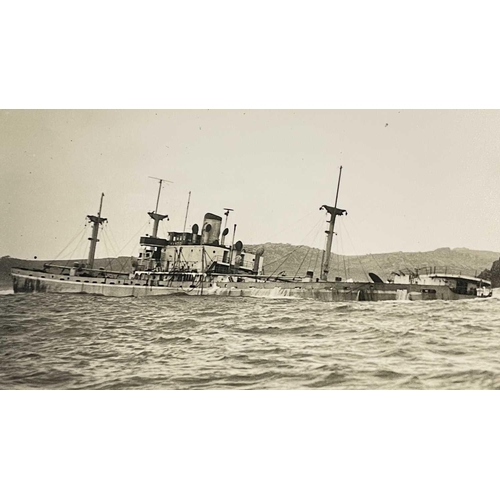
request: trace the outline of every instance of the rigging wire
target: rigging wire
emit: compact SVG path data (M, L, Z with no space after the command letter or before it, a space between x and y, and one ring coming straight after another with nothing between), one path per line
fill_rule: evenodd
M298 250L298 249L303 247L305 245L301 245L296 248L295 247L292 251L285 255L282 262L281 263L269 276L268 278L274 277L272 276L276 273L277 273L286 262L290 256Z
M104 246L105 244L105 249L108 254L108 266L112 267L112 261L113 259L109 257L110 252L107 243L111 246L111 251L116 257L120 266L118 272L122 273L126 267L131 265L131 258L124 259L121 263L119 258L124 250L131 242L135 238L142 232L143 232L146 226L150 224L150 221L146 221L141 227L120 249L114 234L108 225L104 226L102 230L103 240Z
M383 274L384 274L388 271L382 267L379 260L378 261L371 251L368 255L370 256L375 263L378 268L381 272ZM350 222L356 231L359 232L357 224L355 223L355 219L350 219ZM414 267L414 263L409 259L406 256L406 259L412 267ZM403 253L403 261L405 261L405 257Z
M348 278L348 263L346 267L346 257L343 244L343 240L341 236L339 239L341 251L342 251L342 256L344 268L344 274L347 281Z
M302 243L317 227L322 221L323 220L319 220L302 239L298 248L295 248L290 252L283 257L280 258L276 260L271 263L272 264L278 262L282 259L284 259L283 260L279 266L269 275L269 278L273 277L282 267L288 260L292 254L296 252L298 249L303 247L304 245ZM269 267L270 264L265 264Z
M303 246L303 241L309 236L311 232L315 230L318 225L322 222L322 217L308 232L302 239L299 244L299 248ZM266 267L281 261L283 259L287 259L289 255L293 254L297 249L298 248L294 248L289 254L285 255L285 257L280 257L269 263L266 263Z
M311 264L313 259L315 255L315 252L317 256L318 249L312 248L312 250L309 261L307 266L307 270L311 270ZM314 270L313 271L314 273Z
M109 256L107 257L108 263L108 267L111 263L110 260L110 256L114 254L116 255L113 246L112 242L109 235L108 229L105 225L103 227L100 234L101 234L102 241L104 245L106 253ZM108 246L109 243L109 248ZM110 251L111 248L111 253Z
M146 221L143 225L123 246L118 252L118 254L121 254L125 249L132 241L135 238L142 232L143 232L146 226L150 225L150 221Z
M145 228L150 222L146 221L143 225L127 242L119 251L118 254L119 256L131 242L135 237L136 239L138 235L143 232ZM121 264L119 272L123 272L125 268L129 262L127 260L123 260L125 261ZM137 246L137 243L134 247L134 251ZM131 260L133 257L132 255Z
M71 239L65 247L57 254L55 258L50 261L49 262L49 266L50 265L61 257L61 256L76 239L76 238L80 237L81 240L82 233L84 234L86 230L87 224L83 224L85 225L81 228L79 230Z
M108 238L107 239L107 233L106 236L104 230L101 234L106 237L103 237L102 239L103 245L104 243L105 250L108 256L108 257L104 258L106 259L108 269L112 270L112 260L109 256L110 252L107 244Z
M287 230L301 222L307 218L313 213L318 211L313 209L301 218L302 219L295 220L289 225L284 227L279 232L274 234L272 237L275 238L280 235Z
M342 227L345 231L355 253L355 255L366 277L369 278L369 276L364 266L360 257L357 253L355 246L351 238L348 230L345 223L342 220Z
M297 276L299 272L301 267L308 255L312 249L313 248L309 247L308 248L302 260L297 268L297 269L292 279L295 279Z
M343 264L344 268L344 274L347 280L348 278L348 274L350 273L350 269L349 265L348 258L345 254L343 243L343 240L341 232L340 234L337 234L337 239L339 243L339 249L340 247L339 253L343 254L342 255ZM346 262L346 256L347 258L347 265Z
M111 268L114 261L117 267L119 266L118 273L123 273L125 268L128 266L130 272L131 268L131 257L122 256L117 244L116 239L113 234L108 225L107 227L105 235L108 243L110 244L112 253L116 256L111 260L110 264Z
M106 226L104 227L106 236L107 237L112 251L115 255L117 257L119 257L118 245L116 241L116 239L113 232L112 231L110 226L106 223Z
M409 263L409 264L411 267L412 268L408 270L412 271L418 269L418 267L415 263L409 256L410 255L403 253L405 252L399 251L401 252L398 252L402 258L405 265Z
M316 269L317 269L319 258L319 257L322 253L322 251L320 250L316 252L316 258L314 266L314 273L317 273Z
M68 267L73 258L74 253L79 249L83 242L86 235L86 227L85 227L81 234L80 238L77 243L73 248L69 256L65 262L65 267Z
M321 250L315 247L318 236L320 233L321 227L319 227L317 232L313 241L312 248L311 256L308 265L308 270L311 270L311 266L312 260L316 255L316 259L315 263L314 268L312 268L313 273L317 272L316 271L316 266L319 254L321 253Z
M312 259L312 257L314 253L314 244L321 229L321 225L320 227L318 223L316 226L319 226L317 229L313 239L312 240L312 245L308 247L308 249L301 262L298 267L293 279L295 279L300 271L300 267L301 268L309 253L311 253L311 259L310 257L309 266ZM305 270L307 271L310 269L308 268Z

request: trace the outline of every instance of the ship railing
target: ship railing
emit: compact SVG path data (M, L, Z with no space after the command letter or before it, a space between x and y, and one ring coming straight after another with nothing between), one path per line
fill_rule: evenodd
M470 277L478 277L478 271L471 268L467 269L455 266L425 266L413 270L409 269L402 271L407 273L405 274L429 275L438 274L459 276Z
M121 271L115 271L104 269L97 269L82 267L68 266L64 266L52 264L44 264L44 269L52 268L56 269L67 270L76 269L80 275L82 272L101 273L108 275L110 275L121 276L119 275L127 276L131 273L127 272Z
M219 276L224 277L233 276L239 278L244 278L257 280L262 281L269 281L292 282L300 282L299 278L294 278L272 275L266 275L238 273L210 273L210 276Z

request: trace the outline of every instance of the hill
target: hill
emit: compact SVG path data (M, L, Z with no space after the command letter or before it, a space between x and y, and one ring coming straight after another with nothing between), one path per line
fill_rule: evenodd
M434 267L451 272L460 271L464 274L477 275L485 269L490 269L493 262L497 260L500 255L496 252L472 250L463 248L455 249L442 248L427 252L399 252L353 256L344 256L332 254L330 268L330 278L333 279L337 276L357 280L366 280L368 272L374 272L384 279L389 278L392 272L413 270ZM249 251L255 250L260 247L264 248L264 268L265 274L274 274L284 273L288 276L303 276L308 270L313 271L315 276L319 276L321 267L322 250L303 246L299 247L285 244L266 243L262 245L246 245Z
M473 276L490 269L499 256L496 252L471 250L463 248L454 249L446 248L442 248L427 252L399 252L353 256L343 256L332 254L329 278L333 279L337 276L357 280L366 280L368 272L374 272L384 279L389 278L392 272L413 270L429 267L436 267L449 272L459 271ZM322 250L305 246L296 246L288 244L265 243L261 245L247 245L246 249L253 252L258 248L264 248L264 270L265 274L277 275L283 273L287 276L303 276L308 271L313 271L315 276L319 277L322 257ZM33 268L41 268L46 261L28 261L5 256L0 259L0 288L11 287L10 269L15 266ZM131 271L131 257L123 257L96 260L95 267L103 267L117 271ZM52 261L53 264L69 265L67 261Z

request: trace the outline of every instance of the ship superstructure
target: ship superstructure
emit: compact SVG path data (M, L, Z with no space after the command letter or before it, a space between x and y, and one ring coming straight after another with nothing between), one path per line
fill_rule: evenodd
M201 230L198 224L193 225L190 232L185 231L191 193L189 195L183 232L168 232L168 238L158 238L159 223L169 217L158 213L158 208L163 182L170 182L159 178L159 187L155 211L147 213L154 221L153 232L140 238L140 244L142 248L139 254L134 276L139 279L145 276L156 275L160 277L168 276L172 280L178 279L183 280L187 273L195 274L235 274L258 275L262 273L262 264L261 253L254 254L246 252L241 241L234 242L238 225L234 224L231 245L226 245L226 238L230 232L227 226L229 214L233 209L225 209L225 226L222 230L222 217L212 213L205 213Z
M171 276L189 273L196 274L200 273L236 275L240 274L251 275L257 275L262 274L263 261L259 253L252 253L245 251L242 241L238 241L231 245L225 245L223 233L221 229L222 217L211 213L205 213L201 232L197 223L192 226L191 232L169 232L166 239L151 235L141 237L140 242L142 249L139 254L135 275L138 278L145 274L167 274ZM235 224L233 232L237 231Z

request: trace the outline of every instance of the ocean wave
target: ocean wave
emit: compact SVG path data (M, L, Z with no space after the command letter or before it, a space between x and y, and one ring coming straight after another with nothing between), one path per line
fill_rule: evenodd
M500 334L500 310L497 300L417 303L322 303L306 300L255 300L251 298L212 297L167 297L148 299L113 299L101 297L37 294L15 295L3 291L0 302L0 387L14 389L397 389L494 389L500 387L500 364L495 354Z

